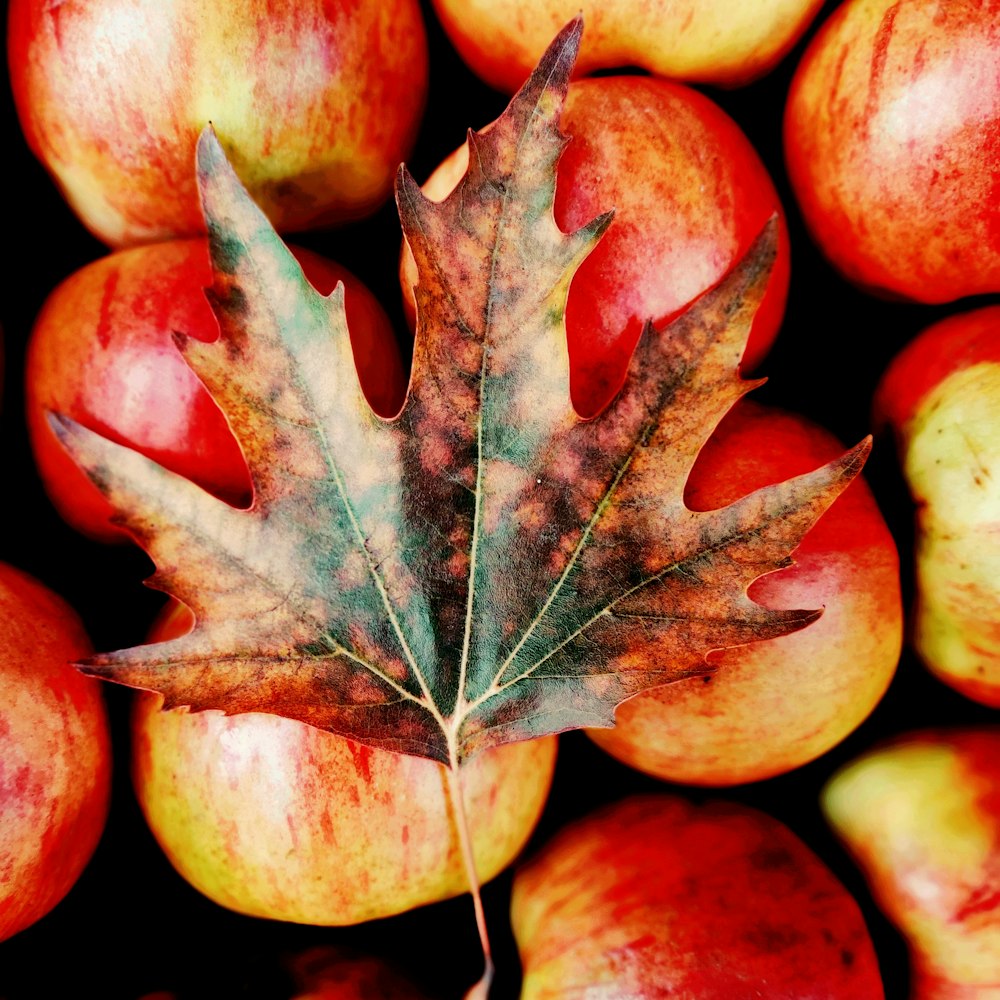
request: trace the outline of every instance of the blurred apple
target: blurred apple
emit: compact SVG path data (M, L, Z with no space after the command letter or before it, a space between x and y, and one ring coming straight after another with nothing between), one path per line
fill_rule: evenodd
M917 651L936 676L972 699L1000 708L1000 305L954 315L927 328L894 359L878 387L875 402L876 419L894 429L905 476L917 506L916 581L913 639Z
M560 127L572 138L559 160L554 218L564 231L574 230L613 207L616 217L601 241L576 272L569 294L566 317L574 403L581 414L592 415L620 388L634 346L647 318L662 324L682 312L699 295L719 282L738 261L773 214L780 216L778 255L770 283L752 327L743 366L752 370L771 347L782 319L789 280L788 238L778 194L757 154L737 125L716 104L690 88L667 81L632 76L599 78L571 83ZM423 186L431 199L443 200L453 189L466 169L469 153L464 145L443 162ZM405 245L400 266L404 300L412 324L415 265Z
M840 5L813 39L793 79L786 108L784 138L789 175L805 219L821 250L846 277L866 288L923 302L941 303L969 295L1000 291L1000 12L998 0L908 0L848 0Z
M242 505L249 499L250 479L242 454L224 416L182 357L172 338L175 331L207 342L218 337L218 326L203 290L213 281L205 239L167 242L114 253L79 270L55 289L39 314L30 339L26 366L28 427L36 462L47 492L61 515L78 530L103 541L122 541L126 535L111 524L112 507L59 444L46 419L47 410L62 413L120 443L127 444L231 503ZM345 308L362 385L375 410L386 415L396 410L406 389L403 365L389 320L368 289L344 268L308 251L292 248L307 277L325 295L341 280L345 286Z
M325 946L317 946L294 956L287 962L295 990L292 1000L428 1000L425 994L392 967L374 957L357 953L350 949ZM143 995L139 1000L181 1000L174 992L160 991Z
M585 29L575 72L583 77L597 70L637 66L655 75L681 80L735 86L747 83L771 70L792 47L822 4L822 0L759 0L752 4L733 0L475 0L434 0L434 7L453 44L473 71L491 86L511 94L522 84L557 31L576 14L583 13Z
M394 969L376 958L356 953L348 949L329 947L316 947L294 957L290 964L297 989L293 1000L427 1000L426 996Z
M822 800L826 816L864 871L876 901L909 940L913 972L911 994L912 1000L986 1000L1000 995L1000 727L978 729L924 732L906 735L861 757L837 773L824 790Z
M697 807L678 797L652 796L626 800L567 827L515 877L510 914L524 968L522 1000L556 1000L585 997L641 1000L673 996L694 1000L875 1000L883 995L876 957L857 904L819 859L781 823L752 809L720 802Z
M0 940L4 940L42 918L67 894L88 862L104 829L110 795L111 751L107 719L99 684L72 669L70 662L88 655L91 647L77 616L62 600L30 576L0 562L0 774Z
M244 0L238 3L209 0L92 0L86 3L52 3L47 0L12 0L9 11L8 57L15 102L29 146L48 169L74 209L93 234L114 247L204 233L195 183L194 152L198 132L211 121L244 184L278 230L293 231L354 219L372 212L389 196L397 164L407 156L416 135L426 95L428 62L425 34L418 0Z
M772 608L824 608L820 620L793 634L711 654L716 674L683 680L639 695L618 707L614 729L588 729L588 736L618 759L656 777L685 783L721 786L762 779L793 769L824 753L856 728L877 704L893 676L902 643L902 613L897 548L867 484L860 477L838 498L796 548L793 566L757 580L750 589L751 598ZM686 502L694 510L710 510L726 505L756 489L810 471L844 452L836 438L804 417L742 401L729 413L702 451L687 483Z
M133 780L142 809L153 833L180 874L215 902L243 913L309 924L343 925L381 917L463 893L469 889L443 767L431 760L381 751L282 717L260 714L225 716L218 712L161 711L158 695L144 694L137 699L133 720ZM489 880L513 860L531 833L547 797L555 762L556 740L552 737L484 751L463 768L464 795L479 878ZM192 617L184 606L174 605L150 637L157 642L190 629Z

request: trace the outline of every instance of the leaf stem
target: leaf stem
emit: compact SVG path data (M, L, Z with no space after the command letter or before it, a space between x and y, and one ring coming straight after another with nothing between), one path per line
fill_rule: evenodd
M477 926L484 959L484 969L482 977L465 995L465 1000L487 1000L494 973L494 969L479 881L475 861L468 819L464 801L464 787L454 741L449 741L450 764L447 770L449 796L451 800L464 864L474 905Z

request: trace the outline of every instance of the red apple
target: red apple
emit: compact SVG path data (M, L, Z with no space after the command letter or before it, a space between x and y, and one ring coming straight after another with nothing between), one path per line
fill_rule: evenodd
M427 1000L426 996L392 967L373 957L364 955L347 948L318 946L293 957L288 963L296 991L291 1000ZM145 995L138 1000L179 1000L176 994L169 992L157 992Z
M213 280L205 239L157 244L114 253L77 271L51 294L36 321L29 344L26 369L28 426L37 464L46 489L62 516L78 530L105 541L123 540L124 534L110 523L111 507L59 444L47 422L46 411L61 412L117 441L131 446L231 503L241 504L249 497L249 476L242 454L222 413L180 355L172 338L175 330L208 342L218 335L218 325L203 291ZM365 286L342 267L307 251L294 249L308 279L325 295L341 280L345 285L345 308L362 385L375 410L386 415L397 409L405 389L404 369L389 320Z
M90 653L89 641L76 614L59 598L33 578L5 564L0 566L0 790L0 940L6 939L43 917L65 896L87 864L104 829L110 793L111 753L107 719L98 683L79 674L69 663Z
M645 320L667 323L734 267L771 216L777 213L780 221L778 256L769 286L752 327L743 367L754 368L772 345L783 315L789 277L788 237L778 196L762 162L738 126L713 102L688 87L666 81L632 76L581 81L571 84L560 127L572 138L558 163L555 220L565 232L575 229L614 207L615 221L573 277L566 316L574 404L582 415L592 415L618 390ZM431 199L443 200L457 184L469 160L465 145L443 162L423 186ZM405 245L400 266L404 300L412 323L415 265Z
M618 707L615 728L587 730L594 741L623 762L662 779L702 785L726 785L762 779L793 769L824 753L856 728L877 704L893 676L902 643L902 613L897 548L867 484L859 477L834 503L795 549L793 566L757 580L750 589L751 598L770 608L824 608L821 619L801 631L710 655L716 674L685 680L641 694ZM687 484L685 501L694 510L710 510L726 505L756 489L812 470L845 450L832 435L803 417L743 401L730 412L701 452Z
M582 12L586 25L575 73L582 76L601 69L637 66L659 76L736 87L767 73L788 52L820 7L823 0L759 0L752 4L735 0L533 0L434 0L435 9L453 44L473 71L493 87L511 94L522 84L557 31L576 14Z
M917 651L934 674L972 699L1000 708L1000 305L954 315L927 328L894 359L879 385L875 401L876 420L893 426L905 476L917 506L916 581L913 639Z
M823 791L823 806L829 821L864 870L876 901L908 939L913 970L911 1000L997 1000L1000 990L1000 727L908 734L859 758L836 774Z
M427 1000L426 996L391 967L377 959L345 949L329 947L317 947L294 957L291 963L293 976L297 989L293 1000Z
M822 251L847 278L871 290L925 302L947 302L966 295L1000 291L1000 28L1000 0L907 0L846 0L815 36L794 76L787 104L784 134L789 175L807 223Z
M194 149L198 132L211 121L244 183L278 230L300 230L356 218L372 212L388 197L397 165L410 151L424 106L428 71L425 33L417 0L242 0L239 4L217 0L96 0L82 4L11 0L7 52L18 115L30 146L49 171L87 228L114 247L205 232L195 186Z
M374 749L285 718L261 714L225 716L218 712L160 711L160 696L145 694L138 698L133 720L133 777L139 801L152 831L175 867L192 885L221 905L248 914L309 924L345 925L388 915L466 892L468 885L443 766L426 759ZM484 751L463 768L464 796L479 877L486 882L508 865L525 843L545 803L554 767L557 741L552 737ZM191 623L190 612L177 604L151 637L160 640L184 633Z
M697 807L677 797L653 796L626 800L564 829L515 879L510 912L524 970L522 1000L593 997L638 1000L677 996L689 1000L874 1000L883 996L875 953L856 903L818 858L781 823L754 810L721 802Z

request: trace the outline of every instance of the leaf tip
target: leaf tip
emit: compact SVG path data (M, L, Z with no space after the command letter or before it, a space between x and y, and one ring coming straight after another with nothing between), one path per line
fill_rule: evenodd
M843 455L844 476L852 479L860 472L870 455L873 445L873 434L868 434L856 445Z
M585 228L595 241L602 236L614 220L616 214L616 210L614 207L594 218Z
M397 206L404 229L405 236L405 221L407 213L406 206L415 204L427 200L420 186L416 181L405 163L401 163L397 169L394 187Z
M59 412L48 410L45 413L45 418L50 428L62 447L66 450L77 464L83 466L82 448L89 439L101 437L71 417Z
M512 103L535 92L553 89L565 94L577 58L583 29L583 17L582 12L565 24L549 45L535 69L519 90Z
M114 673L112 668L104 661L104 657L98 655L72 662L70 665L80 673L86 676L108 681L114 681Z
M549 51L553 51L558 57L564 58L568 56L571 62L575 62L583 32L584 20L582 9L566 23L553 40L549 47Z
M748 289L761 285L766 286L769 280L778 254L779 220L777 213L773 213L755 238L744 256L734 269L734 274L745 272L744 282ZM758 295L763 297L763 288Z
M71 432L76 422L63 414L55 411L45 410L45 418L50 428L58 439L64 443Z
M199 175L217 168L220 162L224 162L226 158L213 124L210 120L201 130L196 145L196 164Z

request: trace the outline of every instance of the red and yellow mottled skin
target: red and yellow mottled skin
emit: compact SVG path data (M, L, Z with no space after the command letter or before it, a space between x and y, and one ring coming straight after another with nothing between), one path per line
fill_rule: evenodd
M665 780L720 786L762 779L793 769L820 755L855 729L878 702L893 676L902 642L902 614L897 548L867 484L859 477L818 521L794 552L794 566L758 580L749 591L754 600L774 608L824 608L822 618L798 632L710 655L717 672L710 677L685 679L640 695L618 707L615 728L587 730L593 740L620 760ZM725 419L701 453L688 482L685 502L698 511L719 508L758 488L810 470L842 452L842 445L830 434L801 416L741 401Z
M285 718L261 714L226 716L216 712L159 711L159 696L144 694L138 699L133 721L133 776L140 803L153 832L177 870L198 889L222 905L244 913L311 924L342 925L385 916L469 891L444 768L432 760L377 750ZM461 770L479 878L487 881L510 863L529 837L547 796L555 761L556 739L548 737L483 752ZM184 632L192 619L185 608L177 605L153 635L158 640Z
M928 327L895 358L882 379L875 398L875 420L893 427L904 473L917 507L916 571L917 597L913 620L913 643L933 674L967 696L992 707L1000 707L1000 306L991 306L955 315Z
M579 81L570 85L560 128L572 138L558 165L555 220L564 232L572 232L613 207L615 221L574 275L567 304L566 318L575 405L581 414L592 415L620 386L631 354L646 319L662 326L723 277L746 252L772 214L779 215L778 253L766 295L754 320L744 358L744 369L754 369L772 345L783 315L789 279L789 243L781 205L770 177L746 136L718 106L691 88L668 81L632 76ZM463 145L438 167L423 187L427 196L440 201L452 190L466 168L468 151ZM404 247L400 276L411 316L415 268Z
M75 613L59 598L33 578L5 564L0 564L0 691L0 911L0 940L6 939L44 916L65 896L87 864L104 828L110 794L111 752L106 714L98 683L81 675L68 664L90 652L90 644Z
M732 0L519 0L434 0L435 9L451 40L470 67L490 85L512 94L526 77L555 33L576 14L583 13L585 28L576 74L582 77L596 70L638 66L657 76L737 87L769 72L793 46L821 5L821 0L759 0L751 5Z
M790 179L811 232L830 261L854 283L885 294L934 303L1000 290L1000 33L1000 0L850 0L840 5L813 40L793 79L785 114L785 149Z
M996 1000L1000 995L1000 729L980 729L911 733L861 757L837 773L824 790L822 800L826 816L866 874L875 899L910 942L912 969L911 1000Z
M129 445L230 502L246 503L250 486L245 460L224 416L177 349L172 336L176 331L206 342L217 338L218 326L203 290L213 282L205 239L173 241L117 252L86 266L62 283L49 297L37 319L30 339L26 371L28 427L39 472L51 499L63 517L78 530L104 541L121 541L125 536L109 522L113 509L57 441L46 419L47 410L66 415L118 442ZM385 415L397 408L405 390L404 368L389 320L367 288L346 269L307 250L293 250L316 289L327 295L340 280L345 283L345 306L360 377L374 408Z
M194 143L203 126L212 121L248 190L280 230L300 230L369 215L389 196L396 167L408 154L418 127L427 88L427 48L417 0L382 3L346 0L243 0L239 3L199 0L103 0L81 3L16 0L10 4L8 44L11 78L20 120L29 143L90 231L113 247L204 233L194 176Z
M642 1000L674 996L692 1000L877 1000L883 995L875 954L857 904L813 853L779 822L754 810L721 802L697 807L675 796L628 799L563 830L515 879L510 913L524 968L523 1000L557 1000L584 997Z

